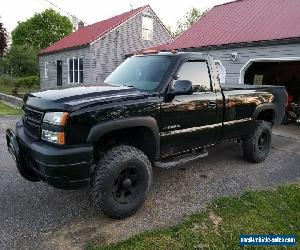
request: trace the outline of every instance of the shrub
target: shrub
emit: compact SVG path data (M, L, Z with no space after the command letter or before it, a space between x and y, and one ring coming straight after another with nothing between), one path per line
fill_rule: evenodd
M20 87L26 87L30 89L33 88L37 88L39 85L39 77L37 76L30 76L26 77L20 78L17 80L17 86Z

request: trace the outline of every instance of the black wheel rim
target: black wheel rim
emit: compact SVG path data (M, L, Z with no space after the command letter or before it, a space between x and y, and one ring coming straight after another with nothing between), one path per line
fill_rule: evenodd
M114 199L119 203L122 204L126 204L132 201L138 194L140 190L141 182L141 176L139 172L136 168L132 167L128 167L121 172L116 179L113 186L113 191L112 191Z
M267 133L265 132L261 133L261 134L258 140L258 149L260 153L262 153L266 152L267 147L268 149L269 141L269 137Z

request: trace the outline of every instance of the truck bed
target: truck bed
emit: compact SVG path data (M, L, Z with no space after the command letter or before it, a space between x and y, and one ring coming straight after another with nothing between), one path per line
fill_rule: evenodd
M275 115L275 119L274 123L277 124L281 124L282 121L285 114L285 110L286 100L287 96L285 87L284 86L264 85L257 85L237 84L223 84L221 87L223 91L242 90L254 90L270 92L274 95L274 101L273 101L276 105Z

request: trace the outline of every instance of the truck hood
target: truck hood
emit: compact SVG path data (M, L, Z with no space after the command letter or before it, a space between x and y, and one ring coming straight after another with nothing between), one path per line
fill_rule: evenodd
M123 86L101 85L77 85L79 86L65 87L61 87L44 91L31 93L27 94L24 98L24 103L27 105L40 110L58 110L73 111L85 107L108 103L125 101L135 99L142 99L148 97L149 93L140 91L134 88L130 87Z

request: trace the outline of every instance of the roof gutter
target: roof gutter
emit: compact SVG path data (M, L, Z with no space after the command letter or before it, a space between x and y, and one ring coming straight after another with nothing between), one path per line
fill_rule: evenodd
M288 44L300 42L300 37L295 37L297 38L286 38L282 39L266 40L249 42L233 43L229 44L213 45L197 47L178 48L178 50L183 51L192 51L196 49L197 51L201 51L219 49L239 48L249 47L260 46L265 46L283 44Z
M42 51L37 55L42 56L52 54L63 52L70 51L76 49L74 50L79 49L80 49L84 47L88 47L90 44L91 43L87 43L82 45L77 46L73 46L73 47L66 48L55 50L50 51L48 52L44 52Z

